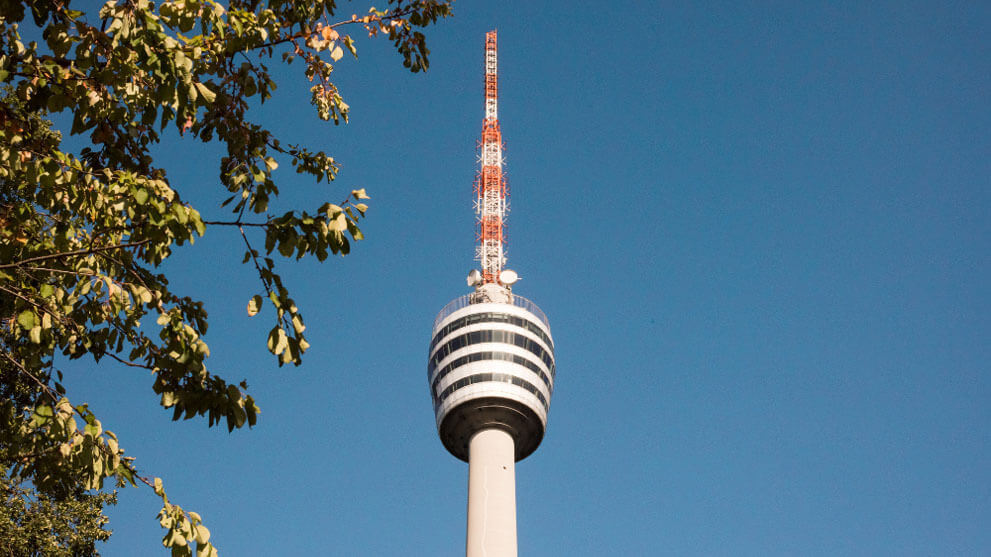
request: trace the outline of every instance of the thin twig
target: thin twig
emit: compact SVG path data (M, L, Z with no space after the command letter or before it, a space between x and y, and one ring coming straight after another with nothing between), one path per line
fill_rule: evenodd
M115 354L107 351L104 355L121 363L128 366L132 367L136 367L150 370L155 371L155 367L147 365L135 363L121 358Z
M205 225L237 226L240 227L244 226L259 227L267 227L271 226L271 223L247 223L235 221L202 221Z
M50 309L44 306L39 304L15 291L9 289L3 286L0 286L0 290L2 290L15 297L20 299L25 302L42 311L49 314L57 319L59 316L54 312Z
M22 269L32 271L38 271L56 273L69 274L79 276L89 277L93 277L97 276L96 273L83 273L76 271L49 268L29 266L23 266Z

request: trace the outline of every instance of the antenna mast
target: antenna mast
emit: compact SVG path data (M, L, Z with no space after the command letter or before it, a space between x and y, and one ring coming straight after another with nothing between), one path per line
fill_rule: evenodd
M503 172L502 141L498 118L497 31L486 32L485 51L485 113L480 144L480 160L481 168L476 178L475 187L476 199L475 206L478 224L476 254L476 260L480 262L482 269L482 284L497 283L505 260L505 217L508 210L508 193Z

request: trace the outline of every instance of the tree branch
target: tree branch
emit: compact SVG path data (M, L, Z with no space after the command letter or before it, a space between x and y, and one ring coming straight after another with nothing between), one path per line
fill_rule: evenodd
M235 221L201 221L207 225L234 226L240 227L244 226L263 227L267 227L271 225L271 223L247 223Z
M17 262L0 265L0 269L7 268L18 267L33 262L72 256L93 254L98 252L135 247L151 242L150 238L141 241L103 247L98 247L34 257L22 260Z
M18 368L20 372L26 375L38 384L42 389L53 401L57 403L59 399L48 385L42 381L36 376L27 370L22 364L11 357L5 349L2 353L5 358L11 363Z
M141 368L150 370L155 371L155 367L147 365L135 363L121 358L115 354L111 352L107 352L102 355L110 358L115 360L127 366Z
M96 276L95 273L83 273L75 271L48 268L31 266L24 266L23 269L30 271L38 271L55 273L68 274L79 276L84 276L89 277Z
M411 15L414 11L414 7L406 7L405 9L388 14L384 16L373 16L375 18L366 22L361 18L344 20L324 26L327 28L334 29L345 25L358 24L367 25L374 22L385 22ZM244 50L256 50L265 48L269 48L300 39L313 35L316 31L305 32L301 30L268 42L250 46L238 51L230 52L225 51L222 55L229 58ZM182 49L191 51L192 47L182 47Z

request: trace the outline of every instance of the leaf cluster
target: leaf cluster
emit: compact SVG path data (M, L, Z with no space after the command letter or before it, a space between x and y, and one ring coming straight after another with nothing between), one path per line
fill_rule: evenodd
M352 29L389 37L409 71L426 70L429 53L421 29L450 14L449 2L434 0L393 0L387 9L337 18L333 0L232 0L227 6L212 0L109 0L96 13L73 10L67 0L0 1L0 110L0 350L0 468L14 485L33 485L39 496L65 502L102 489L107 478L121 485L147 483L163 498L162 525L168 532L163 543L179 556L215 552L199 516L169 502L159 483L144 478L86 405L73 405L63 383L59 361L85 359L95 363L108 359L151 372L153 392L176 420L202 416L231 430L255 424L260 411L244 382L230 383L208 367L208 315L201 301L174 291L159 266L177 249L214 230L229 232L244 248L244 261L257 274L261 291L248 302L249 316L271 304L274 320L266 342L278 365L299 365L308 346L303 316L276 269L276 259L346 255L363 236L358 224L368 209L365 189L354 189L344 200L272 215L270 207L280 194L275 175L281 161L320 184L335 180L340 167L330 154L281 139L251 118L251 107L269 100L278 86L268 65L303 62L303 77L313 82L310 101L319 119L347 123L350 108L330 77L346 51L358 56ZM152 156L155 145L180 139L223 145L216 182L229 193L223 204L230 216L205 218ZM63 133L80 138L85 146L75 153L63 147ZM68 130L56 130L50 119L65 113ZM32 28L28 34L41 42L24 39L21 26Z
M0 544L5 554L29 557L75 557L81 555L99 555L96 549L96 542L105 541L112 533L106 528L108 520L101 512L104 506L115 504L117 496L115 492L90 494L77 492L67 497L52 497L31 488L15 484L5 473L0 473Z

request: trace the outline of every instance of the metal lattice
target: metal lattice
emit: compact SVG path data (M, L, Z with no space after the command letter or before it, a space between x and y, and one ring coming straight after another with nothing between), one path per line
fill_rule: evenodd
M476 256L482 267L483 283L496 283L506 259L505 219L508 207L507 191L503 169L503 145L498 117L497 35L495 31L486 33L485 69L485 113L480 144L480 169L475 186L476 199L475 208L477 217Z

